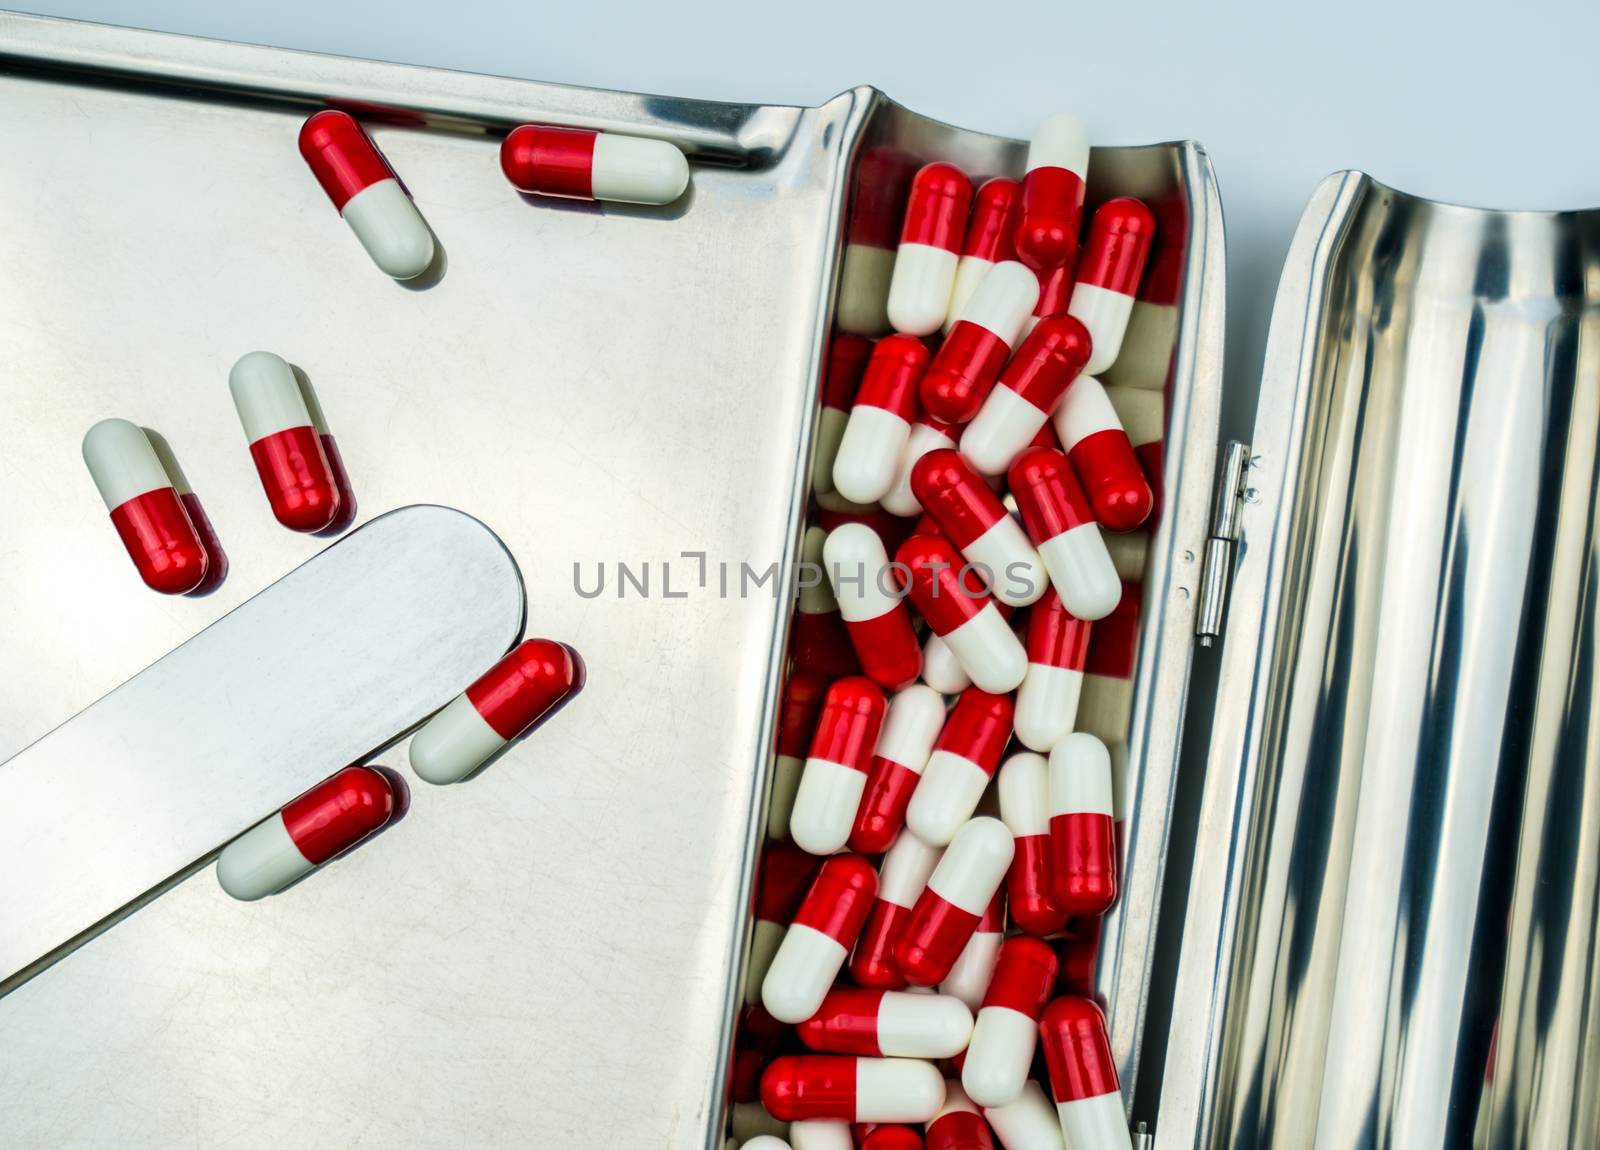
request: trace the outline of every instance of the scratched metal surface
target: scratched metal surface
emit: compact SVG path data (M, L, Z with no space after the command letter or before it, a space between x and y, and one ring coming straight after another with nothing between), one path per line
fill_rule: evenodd
M849 164L870 124L915 149L992 167L1016 161L1017 144L932 123L860 88L815 109L714 105L455 74L0 15L0 364L0 394L14 423L1 456L0 760L27 744L321 548L271 522L227 396L226 369L245 350L272 349L306 371L352 475L362 519L411 502L440 502L475 514L506 541L527 582L530 632L573 642L589 663L588 689L556 721L467 786L416 787L404 822L285 896L246 906L226 898L205 871L0 1001L0 1142L31 1146L720 1146L720 1077L742 943L786 602L771 589L723 598L717 566L791 561ZM1136 724L1160 735L1140 758L1153 793L1141 856L1156 899L1187 668L1194 556L1203 540L1220 358L1221 220L1203 151L1175 145L1110 151L1103 170L1136 186L1152 175L1197 211L1186 243L1198 255L1175 339L1169 443L1169 514L1151 549L1165 603L1145 624ZM115 413L167 437L219 531L233 571L209 599L160 599L138 586L77 456L83 429ZM448 254L443 277L421 291L394 285L369 264L300 161L293 140L302 117L328 100L386 108L392 122L372 127ZM690 197L665 211L530 203L509 191L497 167L498 132L526 119L612 127L676 140L695 160ZM1118 1052L1133 1056L1154 919L1149 915L1102 977L1134 981ZM651 567L650 593L618 597L617 563ZM706 586L686 552L706 553Z

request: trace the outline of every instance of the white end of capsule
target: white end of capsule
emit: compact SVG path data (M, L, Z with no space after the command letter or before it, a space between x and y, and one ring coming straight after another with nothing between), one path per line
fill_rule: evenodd
M486 722L463 693L446 705L413 736L408 757L415 773L430 784L443 785L458 782L506 745L506 741Z
M934 750L921 780L913 792L907 809L906 826L919 838L933 846L948 845L971 817L989 781L989 777L977 764L948 750Z
M794 842L804 850L815 855L829 855L843 848L849 837L866 783L867 775L851 767L820 758L808 758L805 764L790 815L789 830Z
M896 332L920 336L930 335L941 328L948 314L959 257L957 253L925 244L903 243L897 249L887 304L888 319Z
M1038 552L1065 608L1079 619L1091 621L1105 618L1117 606L1122 594L1122 584L1099 524L1088 521L1040 544Z
M970 677L943 638L931 632L925 642L922 675L923 681L935 690L947 695L958 694L972 684Z
M1011 260L992 265L958 315L958 320L974 323L995 334L1010 347L1014 348L1025 321L1031 314L1038 301L1039 286L1036 274L1019 261Z
M1005 1150L1065 1150L1060 1121L1051 1103L1038 1083L1030 1080L1016 1099L1002 1106L985 1108L982 1113Z
M969 819L958 831L929 879L928 890L958 908L981 917L1003 880L1013 858L1015 847L1011 832L999 819L985 816Z
M395 178L379 180L363 189L346 202L342 215L375 264L390 277L402 281L412 279L424 273L432 264L436 252L433 235L415 205Z
M82 442L82 453L85 464L108 510L114 510L131 499L148 492L173 486L173 480L168 475L145 432L137 425L125 419L112 418L99 421L88 430Z
M988 1006L979 1011L962 1070L962 1084L973 1101L982 1107L999 1106L1016 1101L1028 1079L1036 1044L1038 1024L1026 1015L1008 1007Z
M846 948L833 938L804 924L795 924L788 928L762 982L761 999L764 1006L780 1022L797 1024L815 1015L847 956Z
M670 142L601 132L595 136L591 168L591 193L596 200L656 205L664 205L676 201L686 190L690 177L689 163L683 152Z
M997 786L1001 819L1015 838L1045 835L1049 830L1048 787L1048 764L1041 754L1020 751L1009 757L1002 765L998 773Z
M947 335L962 314L980 284L995 262L975 256L962 256L958 264L948 314L942 330Z
M792 1150L855 1150L849 1123L839 1120L799 1120L790 1124L789 1145Z
M902 455L910 436L911 426L905 419L893 412L874 406L858 404L851 411L835 457L833 476L834 488L852 502L866 504L875 503L888 493L894 485Z
M1085 813L1115 816L1111 758L1106 745L1092 734L1077 732L1065 736L1049 754L1049 778L1050 810L1052 815Z
M1015 518L1008 514L1003 516L986 531L962 550L962 554L969 562L985 569L990 573L993 597L1014 607L1029 606L1043 596L1048 581L1048 573L1038 553Z
M1085 1150L1131 1150L1131 1138L1120 1092L1111 1093L1057 1103L1057 1113L1067 1146L1076 1150L1081 1147Z
M1040 664L1030 664L1018 693L1014 718L1014 730L1018 739L1032 751L1047 753L1074 729L1084 674L1079 670Z
M979 1010L992 977L1004 936L1002 932L980 929L972 935L945 979L939 986L940 993L951 995L959 998L975 1011Z
M242 901L254 901L278 891L307 874L314 868L299 851L290 836L280 813L275 813L225 846L218 858L216 872L219 883L228 895Z
M1023 681L1028 668L1027 655L1011 626L991 600L976 615L942 637L954 656L970 677L973 684L989 693L1004 694L1016 689Z
M1134 297L1095 284L1077 283L1074 288L1067 313L1080 320L1088 330L1092 340L1090 357L1082 370L1087 374L1098 375L1114 365L1120 351L1134 305Z
M981 475L997 475L1006 471L1015 459L1031 442L1046 422L1047 414L1007 387L997 385L990 392L978 414L962 433L960 451Z
M1081 178L1086 178L1090 153L1089 137L1086 127L1078 117L1070 113L1055 113L1042 121L1031 139L1026 164L1027 171L1045 167L1059 167L1075 173Z
M928 1121L937 1113L945 1098L945 1081L931 1062L896 1058L858 1058L856 1068L856 1122L919 1123Z

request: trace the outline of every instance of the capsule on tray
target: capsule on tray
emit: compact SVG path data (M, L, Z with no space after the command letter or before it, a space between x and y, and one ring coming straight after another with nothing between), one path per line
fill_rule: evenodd
M877 877L871 866L858 856L844 855L826 859L806 895L767 972L762 985L762 1004L781 1022L799 1023L815 1014L852 948L870 911L877 886ZM775 1110L768 1106L777 1117L790 1121L797 1117L841 1117L833 1114L781 1115Z
M1040 1024L1040 1035L1060 1123L1069 1150L1131 1150L1131 1139L1123 1107L1119 1081L1103 1014L1090 999L1069 996L1055 1000L1046 1010Z
M950 424L965 424L977 414L1019 340L1023 325L1038 299L1038 281L1032 272L1015 260L997 264L989 270L963 307L919 386L923 408L931 415Z
M1090 152L1087 133L1081 121L1071 114L1061 113L1045 118L1030 141L1023 184L1022 210L1014 245L1020 261L1039 272L1075 265Z
M411 280L429 269L436 252L432 233L381 152L351 116L338 110L326 110L309 117L298 135L300 152L335 207L379 269L397 280Z
M882 538L872 528L861 523L844 523L830 532L824 545L824 561L852 644L866 674L883 688L897 691L915 680L921 668L921 653L908 612L901 598Z
M763 1076L761 1092L765 1108L779 1120L833 1119L855 1122L924 1122L934 1116L944 1099L945 1083L932 1063L911 1059L866 1058L843 1055L804 1055L781 1057L772 1063Z
M1091 734L1073 733L1062 739L1050 753L1049 764L1051 870L1055 905L1072 917L1103 915L1116 898L1116 841L1113 823L1112 765L1106 746Z
M341 504L337 482L297 379L287 361L270 352L258 351L241 356L229 373L229 388L261 482L276 520L291 530L310 533L323 530L336 520Z
M1028 669L1017 695L1014 724L1017 739L1031 750L1046 753L1075 728L1088 653L1092 625L1069 612L1052 586L1029 613L1027 632Z
M1010 486L1030 541L1034 543L1064 606L1077 617L1091 621L1106 617L1115 607L1121 595L1121 581L1093 511L1065 455L1052 447L1031 447L1018 456L1009 471Z
M1012 732L1013 704L1008 695L988 693L975 686L963 692L952 709L940 733L922 779L912 795L907 814L907 827L925 841L937 845L946 845L973 814L999 763L1000 757Z
M512 185L526 193L565 198L656 205L670 204L684 193L691 175L685 153L669 142L578 128L524 124L512 130L501 145L500 160L503 172Z
M972 1032L973 1016L966 1004L951 996L878 989L861 989L841 986L830 989L816 1014L798 1025L799 1038L810 1049L817 1052L887 1057L933 1059L953 1057L965 1049Z
M998 792L1001 818L1013 835L1015 852L1007 878L1007 900L1012 921L1025 932L1042 937L1063 930L1068 916L1055 905L1051 873L1050 816L1047 761L1039 754L1022 751L1009 757L998 771Z
M888 298L888 318L895 331L918 336L929 335L940 329L947 317L972 197L972 186L965 174L952 164L940 162L926 165L913 177L895 260Z
M196 590L206 579L210 560L198 532L148 437L140 427L125 419L105 419L93 425L82 442L83 459L110 514L111 521L145 585L163 594L184 594Z
M1015 1100L1021 1094L1029 1076L1037 1044L1039 1020L1054 991L1058 969L1057 958L1048 943L1036 938L1020 936L1007 939L1001 946L994 973L980 1009L963 1066L962 1081L967 1093L981 1106L1002 1106Z
M897 551L896 560L908 573L911 599L934 633L942 638L971 680L979 689L1000 694L1017 688L1027 670L1027 655L978 574L942 535L913 535Z
M880 868L877 893L850 960L850 975L857 984L868 988L899 989L907 985L894 961L893 949L942 852L940 848L929 845L910 832L902 832L886 852Z
M985 181L976 191L957 269L949 312L944 328L947 333L989 270L999 263L1015 259L1014 238L1021 207L1021 183L1014 179L998 177Z
M1153 239L1154 217L1144 203L1130 196L1107 201L1093 214L1068 313L1082 320L1092 337L1094 350L1084 370L1097 376L1113 366L1120 352Z
M1070 385L1082 371L1090 350L1089 336L1082 323L1067 315L1042 320L1022 342L974 419L961 434L960 450L981 474L1001 474L1048 424L1049 417Z
M972 563L986 570L995 598L1014 607L1030 605L1042 595L1049 576L1042 560L1020 526L969 462L956 451L942 450L928 453L913 467L912 486L919 500L940 531Z
M944 979L976 930L981 917L1003 881L1014 853L1011 834L998 819L979 816L966 823L952 840L929 879L896 944L894 958L902 974L912 986L934 986Z
M907 807L947 715L941 695L925 684L912 684L892 698L875 748L865 790L859 806L848 844L852 851L875 855L888 849L902 830Z
M1112 532L1133 531L1148 519L1155 503L1152 489L1144 474L1125 428L1097 378L1087 374L1079 376L1059 403L1053 418L1054 428L1100 524Z
M837 450L833 470L834 486L841 495L858 504L876 503L892 489L913 425L919 414L918 387L931 355L920 339L904 335L892 335L880 340L873 349Z
M790 833L797 845L816 855L828 855L844 847L852 831L871 766L871 757L887 711L883 691L865 677L853 676L834 683L826 692L790 815Z

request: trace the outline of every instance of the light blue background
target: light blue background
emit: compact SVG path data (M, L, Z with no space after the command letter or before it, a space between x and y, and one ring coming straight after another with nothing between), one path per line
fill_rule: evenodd
M1228 430L1246 433L1280 263L1302 206L1322 175L1353 166L1409 192L1480 206L1559 209L1600 206L1600 4L1590 0L1498 4L1363 0L1340 4L1273 2L951 4L824 0L799 5L749 0L690 5L617 2L519 3L502 0L229 3L212 0L33 0L32 11L55 15L281 46L592 86L736 101L815 104L855 84L872 83L916 110L960 125L1026 137L1041 114L1066 107L1083 116L1099 142L1138 143L1189 137L1207 145L1219 176L1229 238Z

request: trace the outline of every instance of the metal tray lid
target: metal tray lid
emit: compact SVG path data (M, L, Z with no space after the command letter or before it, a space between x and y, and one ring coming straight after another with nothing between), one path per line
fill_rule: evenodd
M1600 960L1595 899L1600 869L1600 744L1594 729L1600 421L1600 214L1481 211L1416 199L1350 171L1327 178L1306 208L1287 259L1274 310L1254 436L1221 499L1238 551L1159 1101L1160 1146L1593 1146L1600 1138Z

